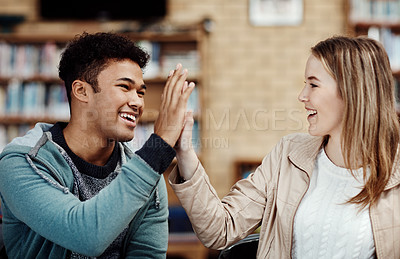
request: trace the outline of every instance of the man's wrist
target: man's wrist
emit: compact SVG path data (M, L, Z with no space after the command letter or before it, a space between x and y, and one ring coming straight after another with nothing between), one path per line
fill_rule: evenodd
M147 163L157 172L161 174L168 168L176 154L175 150L167 143L160 137L156 134L152 134L149 138L145 143L142 148L137 151L136 150L136 154L140 156Z

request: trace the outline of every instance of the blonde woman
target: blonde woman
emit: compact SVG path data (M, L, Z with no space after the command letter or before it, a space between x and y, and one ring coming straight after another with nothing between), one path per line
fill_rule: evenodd
M305 106L309 128L309 134L302 133L289 135L283 138L264 159L256 171L247 178L236 183L227 196L220 201L192 148L184 144L189 142L192 123L191 114L187 116L186 123L177 152L178 166L170 176L170 183L188 214L196 233L205 246L215 249L223 249L252 233L257 227L261 226L257 258L400 258L400 174L398 162L399 124L395 109L394 84L387 55L381 44L374 40L362 37L353 38L338 36L320 42L312 48L305 69L305 85L298 98Z

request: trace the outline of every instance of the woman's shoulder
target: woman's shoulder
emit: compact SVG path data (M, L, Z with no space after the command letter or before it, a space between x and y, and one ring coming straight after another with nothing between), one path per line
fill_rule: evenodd
M281 142L288 143L296 144L300 144L313 143L322 143L323 139L323 137L317 136L311 136L310 134L306 133L293 133L282 137Z
M293 133L282 137L276 148L279 152L281 156L290 156L294 160L298 159L301 160L305 160L314 159L318 153L321 147L324 138L319 136L312 136L307 133Z

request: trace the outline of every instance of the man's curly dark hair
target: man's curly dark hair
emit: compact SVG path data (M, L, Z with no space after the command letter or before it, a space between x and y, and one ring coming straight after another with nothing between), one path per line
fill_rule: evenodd
M100 72L106 68L109 65L110 61L129 59L138 64L140 68L144 69L149 60L149 54L147 53L138 46L130 39L124 36L113 33L108 33L102 32L91 34L85 32L85 33L76 36L73 40L69 42L62 54L59 66L59 77L64 81L67 93L69 103L71 103L71 91L73 81L78 79L89 83L93 88L95 92L99 92L97 78Z

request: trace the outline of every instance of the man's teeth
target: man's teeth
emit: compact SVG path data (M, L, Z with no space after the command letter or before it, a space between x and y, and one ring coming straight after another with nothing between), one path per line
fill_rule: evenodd
M317 113L317 111L315 110L307 110L307 115L313 115Z
M127 119L131 121L136 121L136 117L133 115L126 113L122 113L121 112L120 117Z

